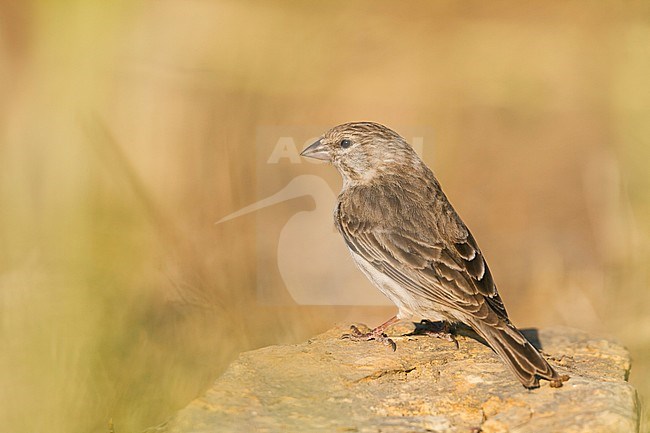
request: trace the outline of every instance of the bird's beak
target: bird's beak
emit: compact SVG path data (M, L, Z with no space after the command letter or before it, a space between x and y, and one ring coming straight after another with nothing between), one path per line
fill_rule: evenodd
M330 161L330 157L329 152L327 146L323 144L322 139L315 142L302 151L300 155L306 157L327 161Z

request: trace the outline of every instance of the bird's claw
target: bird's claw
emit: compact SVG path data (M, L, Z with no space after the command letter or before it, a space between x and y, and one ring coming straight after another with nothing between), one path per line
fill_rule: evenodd
M425 332L426 335L431 336L450 342L454 343L456 349L459 349L459 343L458 341L453 334L446 332L436 332L430 331L432 332Z
M459 347L459 343L455 336L452 332L452 326L447 322L435 322L424 320L421 323L422 326L421 333L426 335L435 337L450 342L454 343L457 350Z
M350 332L342 335L341 338L344 339L348 339L354 341L365 341L374 340L391 347L394 352L397 347L395 342L390 338L382 331L377 329L374 329L366 333L361 332L357 326L353 325L350 328Z

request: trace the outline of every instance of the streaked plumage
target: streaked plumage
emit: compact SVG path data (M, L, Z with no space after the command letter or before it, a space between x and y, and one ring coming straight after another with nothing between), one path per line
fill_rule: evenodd
M550 380L553 386L560 386L567 377L561 377L511 323L486 262L475 240L447 199L434 175L401 136L384 126L369 122L342 124L326 132L319 140L304 151L302 155L330 161L339 171L343 178L343 184L334 213L335 225L343 237L355 261L368 278L398 307L397 317L402 319L462 322L472 327L508 365L526 387L537 387L539 378Z

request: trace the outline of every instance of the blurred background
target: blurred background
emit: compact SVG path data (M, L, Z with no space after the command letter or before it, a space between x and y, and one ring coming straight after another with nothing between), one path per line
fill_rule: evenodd
M296 173L265 171L263 179L276 185L260 192L260 128L314 127L309 132L351 120L373 120L390 126L413 125L433 129L435 138L426 137L424 156L484 250L513 321L521 327L573 326L624 343L634 356L631 379L645 401L650 394L650 289L650 2L486 2L362 1L299 2L291 1L144 0L88 1L0 0L0 424L6 432L108 432L111 422L116 433L135 432L162 422L203 392L240 352L272 344L299 342L334 325L360 321L375 326L394 313L390 306L302 305L291 300L262 303L259 286L282 284L261 275L259 263L277 260L274 244L286 219L315 205L304 195L222 224L213 223L285 186ZM302 173L321 172L337 191L339 181L334 169L302 164ZM291 253L297 263L308 259L300 250ZM307 133L296 142L299 149L309 137Z

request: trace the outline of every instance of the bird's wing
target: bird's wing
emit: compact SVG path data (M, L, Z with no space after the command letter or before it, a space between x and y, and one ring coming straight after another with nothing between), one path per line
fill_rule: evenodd
M337 225L349 248L369 262L378 270L410 290L415 295L451 309L458 309L479 319L491 322L496 319L507 320L507 313L498 293L487 264L473 237L454 212L444 212L448 219L441 224L427 224L425 230L417 230L407 223L398 225L390 223L390 215L381 222L367 220L363 217L374 213L357 209L342 209L340 203L336 213ZM373 206L381 206L380 202Z

